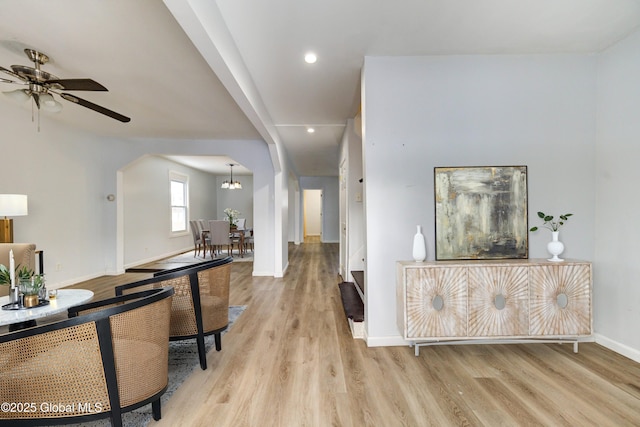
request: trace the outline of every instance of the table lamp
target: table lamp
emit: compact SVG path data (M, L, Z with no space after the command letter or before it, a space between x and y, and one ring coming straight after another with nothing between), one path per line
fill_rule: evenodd
M6 217L19 216L23 216L28 214L27 195L15 194L0 194L0 216L5 218L0 220L0 243L13 243L13 220Z

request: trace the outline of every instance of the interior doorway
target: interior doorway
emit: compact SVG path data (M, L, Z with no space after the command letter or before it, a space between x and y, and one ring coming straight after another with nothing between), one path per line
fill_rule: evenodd
M309 238L322 242L322 190L303 190L303 228L305 241Z

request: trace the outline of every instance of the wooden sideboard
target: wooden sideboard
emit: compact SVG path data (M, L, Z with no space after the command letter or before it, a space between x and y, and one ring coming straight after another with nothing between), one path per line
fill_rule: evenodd
M425 262L397 261L397 323L405 338L415 349L415 354L419 356L419 347L426 345L461 343L496 342L573 342L576 353L579 340L584 340L592 335L592 274L590 262L574 260L552 262L542 259L518 260L464 261L439 261Z

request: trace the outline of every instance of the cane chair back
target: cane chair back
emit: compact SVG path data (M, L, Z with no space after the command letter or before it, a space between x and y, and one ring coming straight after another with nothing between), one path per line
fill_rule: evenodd
M121 295L130 292L157 286L164 287L173 287L175 292L172 303L171 314L170 339L175 340L196 339L202 370L207 369L204 336L214 334L216 350L221 351L221 333L228 327L229 303L229 288L232 257L226 257L156 273L154 278L128 284L116 287L116 294Z
M167 388L168 378L168 342L172 288L167 288L137 293L69 308L69 319L38 327L21 330L0 336L0 400L12 402L46 402L35 406L33 411L0 412L0 425L32 425L76 423L110 416L113 426L122 426L122 413L152 403L154 419L160 420L160 398ZM57 411L47 407L48 403L64 406L65 411Z

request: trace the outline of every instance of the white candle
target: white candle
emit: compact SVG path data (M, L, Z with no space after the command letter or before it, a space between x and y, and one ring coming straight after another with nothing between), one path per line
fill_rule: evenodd
M10 276L11 288L15 287L15 262L12 248L9 253L10 262L10 266L9 268L10 272Z

